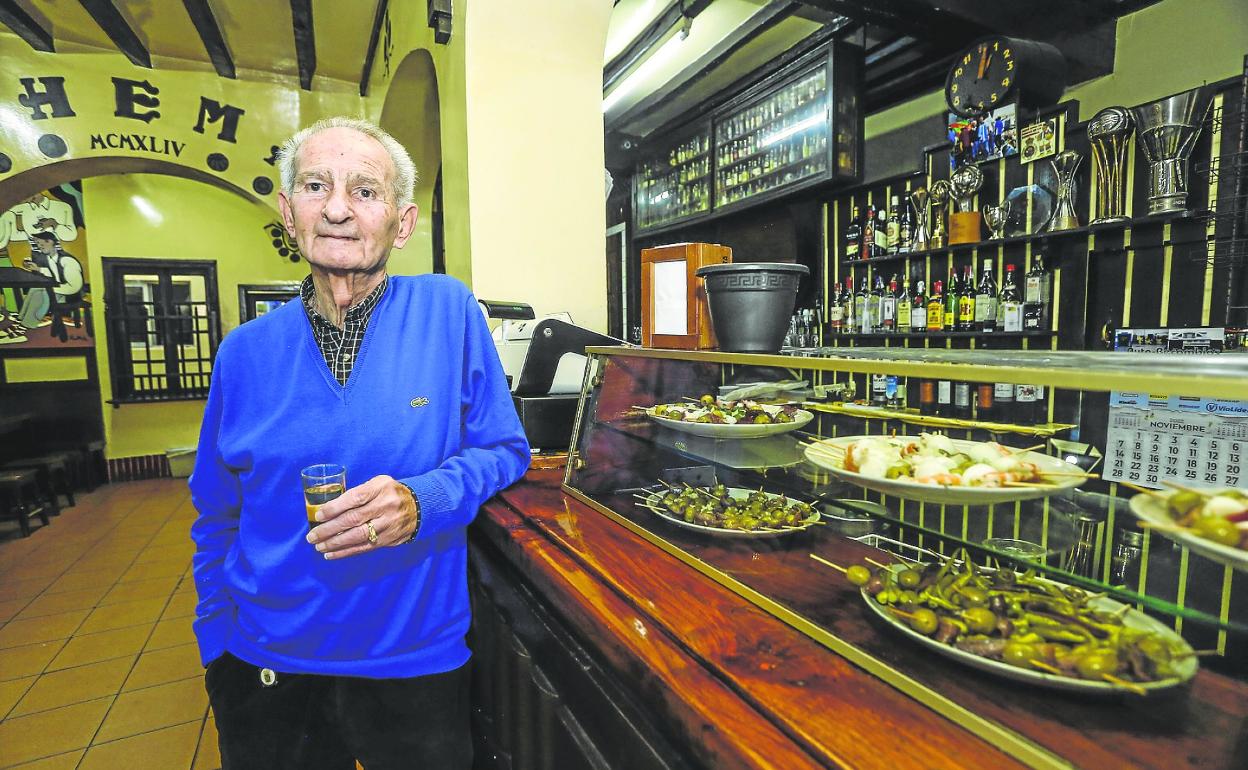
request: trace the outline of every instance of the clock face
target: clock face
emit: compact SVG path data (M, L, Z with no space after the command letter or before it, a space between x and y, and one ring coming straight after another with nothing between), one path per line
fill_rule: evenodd
M951 110L960 115L967 116L985 113L1006 102L1008 96L1015 90L1016 66L1015 51L1007 38L991 38L977 43L955 60L946 81L946 100Z

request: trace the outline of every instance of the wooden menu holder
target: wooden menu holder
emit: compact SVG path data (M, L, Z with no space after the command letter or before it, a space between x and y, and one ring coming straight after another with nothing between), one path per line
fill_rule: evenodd
M724 245L704 243L680 243L641 250L641 302L642 344L647 347L692 350L714 349L717 344L712 327L703 280L694 274L698 267L732 262L731 248Z

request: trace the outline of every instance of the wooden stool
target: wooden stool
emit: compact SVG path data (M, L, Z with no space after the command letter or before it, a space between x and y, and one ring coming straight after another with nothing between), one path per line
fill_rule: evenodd
M84 480L88 491L93 491L99 486L108 482L108 464L105 455L106 442L101 439L82 444L77 450L83 458Z
M67 507L73 507L75 503L72 486L70 482L69 470L74 458L73 454L68 452L53 452L41 456L16 460L5 464L5 469L33 469L39 472L41 483L51 505L51 510L54 514L59 513L58 495L64 495L67 500Z
M19 469L17 470L0 471L0 518L16 517L23 536L28 537L31 531L29 519L37 515L45 527L49 522L46 508L38 504L40 493L37 469Z

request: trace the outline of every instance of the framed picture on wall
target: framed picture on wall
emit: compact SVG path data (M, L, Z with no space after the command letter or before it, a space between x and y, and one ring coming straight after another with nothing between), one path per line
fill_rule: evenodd
M1016 104L1011 103L1000 106L983 116L966 118L948 112L948 138L953 148L950 157L951 169L970 163L980 163L1018 154L1019 141Z
M261 284L239 285L239 319L240 323L255 319L264 314L299 296L300 282L284 282L273 284Z

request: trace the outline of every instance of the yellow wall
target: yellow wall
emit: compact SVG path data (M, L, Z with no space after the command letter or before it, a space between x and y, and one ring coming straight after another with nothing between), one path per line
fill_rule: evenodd
M95 280L95 297L103 297L103 257L215 260L223 333L239 324L237 285L300 280L307 272L306 262L293 263L277 254L264 227L274 220L274 211L235 194L199 182L153 174L125 174L83 179L83 209L91 238L88 270ZM123 405L115 409L105 403L113 396L109 375L107 335L96 333L96 355L105 405L103 414L109 457L162 453L167 448L196 444L204 404L202 400ZM97 300L93 305L95 329L100 332L106 328L103 302Z
M1166 0L1117 20L1115 64L1113 73L1068 88L1062 100L1080 100L1080 120L1086 120L1104 107L1118 105L1129 107L1242 73L1244 56L1248 51L1248 4L1243 0ZM866 136L873 137L946 111L942 92L930 93L866 117Z

